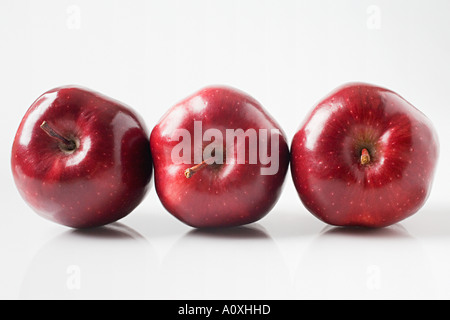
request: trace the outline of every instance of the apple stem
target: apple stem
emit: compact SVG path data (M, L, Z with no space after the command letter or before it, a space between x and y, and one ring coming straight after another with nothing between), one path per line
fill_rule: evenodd
M71 140L68 139L63 136L57 132L45 121L43 121L43 122L40 126L41 129L45 132L51 137L56 139L61 143L62 143L61 147L65 150L68 151L72 151L76 149L76 145L75 141Z
M370 162L370 155L367 149L365 147L361 152L361 164L364 165L369 164Z
M208 158L210 159L205 160L198 164L192 167L187 169L184 171L184 175L189 179L190 178L197 172L203 168L211 164L207 162L209 160L213 158Z

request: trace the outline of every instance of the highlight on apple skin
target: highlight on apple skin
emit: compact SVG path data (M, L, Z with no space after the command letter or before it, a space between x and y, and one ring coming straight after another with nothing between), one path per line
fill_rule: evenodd
M152 162L149 143L149 134L142 119L130 107L99 93L77 86L65 86L48 91L39 97L30 107L21 121L12 146L11 167L15 183L20 194L30 207L43 217L60 224L75 228L84 228L101 226L118 220L127 215L139 205L144 198L149 188L152 175Z
M349 83L336 89L319 102L310 113L294 136L291 146L291 172L295 187L302 202L311 213L328 224L341 226L384 227L398 222L416 213L425 203L430 193L439 153L438 136L430 120L419 110L393 91L366 83Z
M289 164L289 150L286 137L281 128L256 100L237 89L221 86L211 86L200 90L169 109L152 131L150 142L155 171L155 189L164 207L174 216L186 224L198 228L216 228L243 225L257 221L266 215L274 206L280 195Z

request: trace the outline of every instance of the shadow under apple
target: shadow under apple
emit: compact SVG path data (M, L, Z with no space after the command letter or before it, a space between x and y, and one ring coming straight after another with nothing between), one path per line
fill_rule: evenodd
M216 228L196 229L189 231L187 235L190 238L202 238L207 241L207 238L226 239L232 240L257 239L270 239L270 238L266 231L259 225L256 224L251 226L243 226L224 228Z
M155 276L157 268L157 262L154 250L148 241L141 235L131 228L120 223L114 223L103 227L90 229L72 230L67 231L57 236L45 244L32 259L28 267L21 286L20 299L138 299L148 297L147 289Z

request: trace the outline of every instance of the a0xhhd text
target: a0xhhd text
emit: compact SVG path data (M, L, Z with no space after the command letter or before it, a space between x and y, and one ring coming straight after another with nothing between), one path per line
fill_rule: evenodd
M178 307L178 315L196 315L203 316L207 318L214 316L237 315L270 315L270 306L266 304L260 304L256 305L252 304L226 304L220 307L214 306L195 306L187 304Z

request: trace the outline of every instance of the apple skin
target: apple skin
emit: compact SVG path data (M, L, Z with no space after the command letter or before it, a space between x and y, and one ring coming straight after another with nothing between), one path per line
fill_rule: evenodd
M152 162L149 144L149 134L141 118L129 107L108 97L84 88L75 86L67 86L53 89L40 96L30 107L23 118L16 134L12 149L11 166L16 186L24 200L40 215L59 224L75 228L85 228L101 226L118 220L130 213L143 199L148 190L152 175ZM44 120L62 136L77 142L78 147L72 152L63 151L59 141L51 137L40 127Z
M318 218L329 224L339 226L384 227L398 222L417 212L425 203L430 193L439 152L438 136L429 119L421 112L397 94L387 89L364 83L349 83L338 88L316 105L293 138L291 146L291 171L294 183L301 200L307 209ZM361 152L366 147L371 158L368 164L361 164Z
M216 228L237 226L252 223L264 217L276 203L280 195L289 164L289 148L285 134L280 127L255 99L236 89L224 86L211 86L202 89L172 107L162 118L152 131L150 138L150 144L154 163L156 191L164 207L174 216L186 224L196 228ZM275 175L260 175L261 163L254 164L216 164L207 166L188 179L184 176L184 171L193 165L187 164L174 164L171 158L171 151L178 141L173 141L172 136L175 129L184 128L194 135L194 120L201 121L203 131L213 128L220 130L225 138L225 129L256 129L279 129L278 141L279 169ZM245 146L248 156L248 145ZM269 135L269 145L271 140Z

